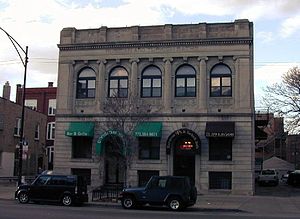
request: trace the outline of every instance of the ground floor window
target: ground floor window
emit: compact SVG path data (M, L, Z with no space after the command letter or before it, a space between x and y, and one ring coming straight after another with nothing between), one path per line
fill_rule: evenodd
M231 189L232 187L232 172L209 172L209 189Z
M72 158L91 158L92 156L92 138L88 137L79 137L75 136L77 137L72 137Z
M209 160L232 160L232 139L230 138L209 138Z
M143 137L139 137L141 138L138 138L139 142L139 159L160 159L160 138Z
M152 176L159 176L159 171L153 170L138 170L138 185L141 186L145 186L146 184Z
M83 177L87 184L87 185L91 185L91 169L81 168L72 168L71 171L72 175L76 175L81 176Z

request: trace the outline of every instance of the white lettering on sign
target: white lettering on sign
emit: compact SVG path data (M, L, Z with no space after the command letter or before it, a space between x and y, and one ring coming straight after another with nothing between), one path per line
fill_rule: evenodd
M206 137L234 137L234 133L227 133L213 132L206 132Z
M66 134L69 136L88 136L88 133L84 132L78 132L74 131L76 132L71 132L67 131Z
M138 136L151 137L158 137L158 134L155 132L137 132L135 133L137 137Z

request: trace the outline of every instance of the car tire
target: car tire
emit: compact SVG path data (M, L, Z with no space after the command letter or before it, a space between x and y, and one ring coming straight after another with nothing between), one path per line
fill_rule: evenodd
M25 204L29 202L29 197L27 192L20 192L18 196L18 199L20 203Z
M173 197L168 198L167 203L168 208L173 211L177 211L183 209L183 207L184 209L183 204L180 198L175 196Z
M131 209L135 208L137 204L135 198L132 196L126 196L122 198L121 201L122 207L125 209Z
M61 200L62 204L62 205L67 206L71 206L73 204L73 200L71 195L67 194L65 194L62 198Z

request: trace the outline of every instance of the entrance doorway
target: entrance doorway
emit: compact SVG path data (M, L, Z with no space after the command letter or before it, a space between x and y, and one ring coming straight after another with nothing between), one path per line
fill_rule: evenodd
M195 155L200 153L201 145L201 141L196 133L188 129L180 129L173 132L169 137L167 141L166 149L166 153L170 155L172 150L173 158L173 175L178 176L188 176L193 184L195 183Z
M107 136L105 143L105 184L123 184L124 182L125 164L124 160L125 161L124 157L122 153L122 141L120 137L116 136Z
M173 174L176 176L188 176L193 184L195 183L195 154L191 147L193 147L191 138L187 136L180 136L182 137L178 137L173 146L174 147L173 166Z

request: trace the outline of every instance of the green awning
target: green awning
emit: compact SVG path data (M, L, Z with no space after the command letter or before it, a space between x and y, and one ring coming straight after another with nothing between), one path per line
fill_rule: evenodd
M142 122L137 125L134 131L134 136L137 137L161 137L162 133L162 122Z
M65 131L65 135L71 137L76 136L93 137L94 135L94 123L92 122L71 122L69 125L69 129Z
M107 136L118 136L122 141L122 147L121 145L122 150L125 150L124 134L119 131L115 130L109 130L101 134L97 140L96 145L96 154L98 155L102 154L104 145L104 142ZM126 153L124 152L126 151L122 151L122 154Z

